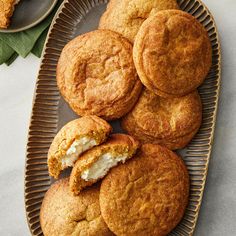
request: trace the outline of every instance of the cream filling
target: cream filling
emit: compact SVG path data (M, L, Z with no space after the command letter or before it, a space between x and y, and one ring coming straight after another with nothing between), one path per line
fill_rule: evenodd
M115 155L108 152L100 156L98 160L89 168L85 170L81 173L81 178L85 180L85 181L96 180L104 177L108 172L111 168L115 166L120 162L124 163L126 160L128 156L128 153L125 153L121 155Z
M80 154L97 145L97 144L96 140L91 138L85 137L84 137L74 141L68 149L66 153L62 158L61 160L62 166L62 168L71 167L72 167L78 158Z

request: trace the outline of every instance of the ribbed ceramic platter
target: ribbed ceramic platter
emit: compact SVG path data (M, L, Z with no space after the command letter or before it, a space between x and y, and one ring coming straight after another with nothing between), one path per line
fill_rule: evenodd
M47 164L47 151L55 135L60 127L68 121L77 117L71 110L60 96L56 83L56 66L61 51L65 44L79 34L96 29L98 24L99 19L106 7L107 0L66 0L59 9L54 19L47 39L37 81L28 138L25 174L25 202L27 218L30 230L33 235L43 235L40 225L39 218L40 207L45 193L53 181L48 175ZM184 218L180 223L169 235L181 236L192 235L196 224L203 194L211 151L218 101L221 71L221 61L220 46L216 26L213 18L209 11L203 3L198 0L179 0L178 2L181 9L195 16L204 26L207 30L212 43L213 55L213 63L207 78L204 83L199 89L203 105L203 123L198 133L186 149L180 151L189 171L191 182L189 203ZM119 130L118 122L113 122L113 126L116 132Z

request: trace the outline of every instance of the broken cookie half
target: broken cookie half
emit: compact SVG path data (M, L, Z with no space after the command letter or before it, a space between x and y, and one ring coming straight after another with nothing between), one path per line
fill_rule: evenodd
M48 156L48 166L49 174L55 178L58 178L62 170L63 170L69 167L72 167L82 153L90 149L95 146L99 145L105 141L109 135L113 128L105 121L99 117L90 115L91 116L85 116L67 123L58 133L55 137L49 149Z
M79 194L81 190L87 186L89 186L96 182L105 176L111 168L116 166L120 162L124 163L124 162L132 157L136 152L140 144L132 137L128 135L122 134L113 134L106 143L92 149L82 155L75 164L72 170L70 177L70 189L75 195Z

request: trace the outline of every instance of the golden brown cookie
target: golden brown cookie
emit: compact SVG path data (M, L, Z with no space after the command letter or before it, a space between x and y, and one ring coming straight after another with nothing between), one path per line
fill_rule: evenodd
M122 128L130 134L143 143L150 143L159 144L173 150L184 148L189 143L200 127L202 118L202 108L200 96L196 90L194 92L182 97L176 98L163 98L158 96L146 89L144 89L137 103L131 112L126 115L122 120Z
M140 28L135 41L133 51L134 62L139 76L143 84L157 95L165 97L177 97L186 95L197 88L203 82L207 75L211 66L212 54L211 43L206 30L204 28L193 16L185 12L178 10L167 10L159 12L155 15L148 18Z
M122 134L113 134L107 142L99 146L94 148L83 154L79 160L76 163L72 170L70 178L70 187L71 191L77 194L84 188L91 185L96 182L102 178L108 173L110 169L117 165L121 162L124 163L134 155L136 151L140 144L132 137L128 135Z
M112 169L108 175L103 180L101 185L99 198L101 211L103 217L110 230L117 235L122 236L128 235L131 236L145 236L149 235L156 236L162 236L166 235L179 223L183 216L188 202L189 188L189 178L187 170L182 160L173 152L164 147L158 145L144 144L138 154L124 165L120 165Z
M133 43L136 35L139 29L142 24L150 15L155 15L159 10L174 9L178 9L178 6L176 0L111 0L108 5L107 9L103 15L100 20L99 27L101 29L107 29L112 30L121 34L128 39Z
M58 133L55 137L49 149L48 154L48 164L49 174L55 178L58 178L61 171L69 167L73 166L76 161L81 154L89 149L102 143L106 140L112 130L112 128L107 122L96 116L85 116L75 120L71 121L64 126Z
M41 226L44 236L57 236L61 235L66 236L112 236L113 234L108 228L103 219L101 215L99 203L99 186L94 186L83 191L82 191L80 195L75 197L69 189L69 179L61 179L51 186L47 192L45 196L41 207L40 216L40 220Z
M0 0L0 28L7 28L9 26L10 20L11 17L14 11L15 5L20 1L18 0Z
M66 45L61 54L57 68L57 82L61 93L74 111L81 116L91 114L96 115L108 120L120 118L130 110L136 102L141 91L142 85L137 76L132 57L132 46L127 40L117 33L107 30L97 30L77 37Z

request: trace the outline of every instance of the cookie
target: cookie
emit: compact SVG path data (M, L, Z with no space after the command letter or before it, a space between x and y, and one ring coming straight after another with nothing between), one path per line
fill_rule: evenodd
M70 187L71 191L78 195L80 191L87 186L89 186L96 182L105 176L109 171L112 168L120 163L124 163L134 155L139 145L137 141L130 136L123 134L113 134L107 142L99 146L94 148L83 154L79 160L76 163L72 170L70 177Z
M136 35L139 29L142 24L150 15L154 15L159 11L169 9L178 9L178 6L176 0L111 0L108 5L107 9L100 19L99 28L102 29L107 29L112 30L121 34L125 37L132 43L133 43Z
M150 90L159 96L168 97L176 97L183 96L195 90L198 86L202 84L210 69L212 60L212 54L211 43L206 30L204 28L193 16L185 12L178 10L164 10L166 11L161 11L147 19L140 28L135 41L133 51L134 62L139 76L143 84Z
M157 145L149 144L145 144L135 156L124 165L120 165L112 169L108 175L103 180L101 185L99 198L101 211L103 217L110 230L117 235L142 236L152 235L153 236L163 236L168 234L179 223L183 216L188 202L189 190L189 178L187 170L182 160L173 152L164 147Z
M67 123L58 133L55 137L49 149L48 154L48 164L49 174L55 178L59 177L61 171L69 167L73 166L76 161L81 154L89 149L102 143L106 140L109 134L112 130L112 128L107 122L96 116L85 116Z
M96 115L107 120L111 120L119 118L126 114L133 106L137 100L143 86L137 76L132 57L132 46L127 40L117 33L107 30L97 30L79 36L68 43L64 48L61 54L57 68L57 82L61 93L65 99L76 113L81 116L88 115Z
M40 212L40 220L41 226L44 236L56 236L60 235L69 236L113 236L112 232L108 228L103 219L101 215L99 203L99 186L94 186L85 190L78 196L74 196L69 189L69 179L61 179L51 186L44 197Z
M14 11L15 5L21 0L0 0L0 28L6 28L8 27L10 23L10 19Z
M150 143L159 144L173 150L184 148L189 143L200 127L202 119L202 108L200 96L196 90L194 92L182 97L176 98L163 98L158 96L146 89L142 93L137 103L131 112L126 115L122 120L122 128L137 139L143 143Z

